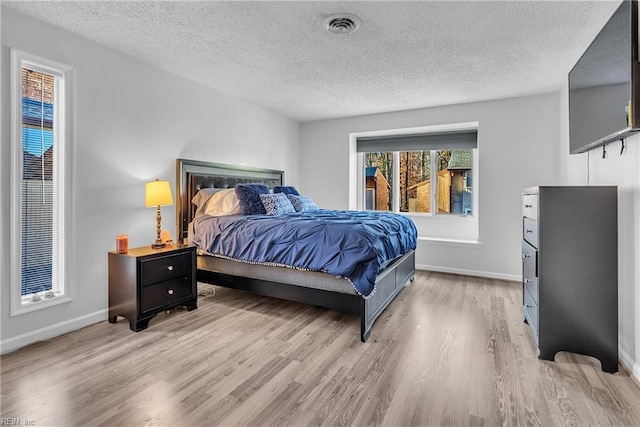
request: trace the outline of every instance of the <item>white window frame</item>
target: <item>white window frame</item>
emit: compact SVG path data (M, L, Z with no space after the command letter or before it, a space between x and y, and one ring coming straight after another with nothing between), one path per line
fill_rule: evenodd
M16 316L72 301L72 288L67 278L67 274L71 234L70 219L71 188L70 157L72 141L72 105L73 71L71 67L12 48L11 53L11 153L12 157L11 168L11 232L10 236L11 316ZM63 292L51 298L43 298L35 303L21 295L22 201L22 178L23 166L22 143L22 80L21 71L24 66L32 69L56 76L54 83L54 139L56 146L56 156L54 156L54 191L58 198L58 208L53 210L57 216L54 220L54 244L56 249L58 269L53 273Z
M441 214L410 212L400 212L399 181L399 151L393 151L393 179L391 184L393 193L393 212L411 217L416 224L420 239L459 242L470 242L477 243L479 239L479 164L480 137L478 135L477 148L473 149L472 164L472 181L473 185L471 214ZM364 198L365 180L364 176L365 154L357 152L357 139L365 137L394 136L451 132L469 130L479 130L479 122L466 122L450 124L350 133L349 138L349 210L365 210ZM434 167L435 157L431 156L432 167L430 172L437 174ZM436 206L433 199L431 206Z

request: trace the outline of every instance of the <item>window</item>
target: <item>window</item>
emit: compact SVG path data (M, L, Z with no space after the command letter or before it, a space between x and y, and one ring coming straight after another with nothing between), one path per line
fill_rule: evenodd
M65 201L66 185L65 178L70 173L65 161L69 136L67 90L70 78L70 68L12 50L12 86L13 104L12 151L13 157L12 180L12 291L12 315L19 314L70 300L65 282L65 222L66 216Z
M412 213L472 215L474 211L472 185L474 151L477 147L475 130L403 135L363 136L356 139L357 149L364 157L362 170L366 204L364 208L370 210L391 211Z
M370 210L388 211L392 209L393 195L391 185L393 173L393 152L371 152L365 154L365 168L364 172L365 178L365 184L366 200L365 209Z

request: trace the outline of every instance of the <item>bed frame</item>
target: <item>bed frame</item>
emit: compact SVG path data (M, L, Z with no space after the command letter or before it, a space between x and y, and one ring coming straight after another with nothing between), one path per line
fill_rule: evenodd
M401 291L407 282L413 281L415 270L415 252L411 251L396 261L377 276L375 293L366 299L356 294L349 294L289 284L277 281L238 276L219 271L213 271L201 268L202 263L198 262L197 281L243 290L262 295L334 309L359 316L361 320L360 339L365 343L370 336L372 326L376 319ZM208 187L223 188L231 188L240 183L259 182L271 187L284 184L284 171L235 166L183 159L176 159L176 173L177 199L176 208L177 234L179 241L184 241L188 234L188 226L194 215L195 207L189 202L199 189ZM290 269L282 268L282 277L291 274Z

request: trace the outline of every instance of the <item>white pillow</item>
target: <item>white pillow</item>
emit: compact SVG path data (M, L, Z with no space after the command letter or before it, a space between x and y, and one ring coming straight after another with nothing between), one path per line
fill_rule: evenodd
M196 207L195 216L203 215L207 207L207 203L212 196L218 192L225 190L218 188L203 188L198 191L191 201Z
M241 214L242 210L234 188L222 190L212 195L208 202L204 213L213 216L236 215Z

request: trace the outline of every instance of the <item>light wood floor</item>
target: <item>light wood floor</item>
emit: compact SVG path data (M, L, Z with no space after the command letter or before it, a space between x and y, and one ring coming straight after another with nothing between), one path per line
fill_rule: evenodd
M374 325L370 342L360 343L358 318L311 306L282 301L217 287L215 296L200 299L197 311L178 309L157 316L144 332L132 333L123 319L113 326L106 321L1 357L1 417L32 421L34 425L129 425L208 425L380 425L391 426L416 425L490 426L507 425L640 425L640 392L625 372L614 375L603 373L596 359L565 353L558 354L555 362L537 360L531 336L521 318L521 288L518 283L418 271L415 283L407 287Z

